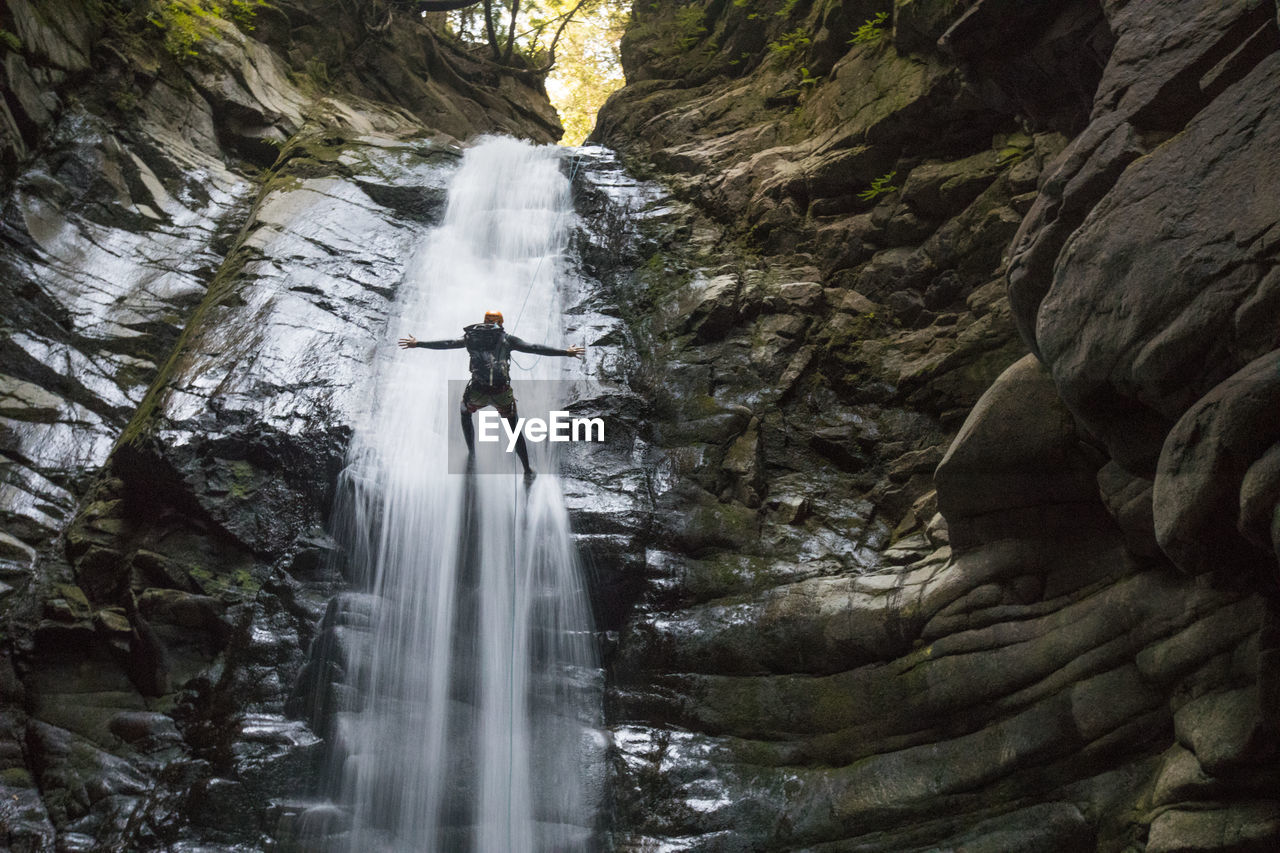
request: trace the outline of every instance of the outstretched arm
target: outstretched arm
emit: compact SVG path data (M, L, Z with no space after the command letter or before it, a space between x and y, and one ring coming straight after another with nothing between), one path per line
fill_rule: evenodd
M399 347L403 349L413 348L446 349L462 348L465 347L465 339L451 339L432 341L418 341L412 334L400 339L398 343Z
M582 357L585 352L585 348L578 346L573 346L566 348L559 348L543 345L529 343L517 337L508 334L507 338L512 350L540 355L574 357Z

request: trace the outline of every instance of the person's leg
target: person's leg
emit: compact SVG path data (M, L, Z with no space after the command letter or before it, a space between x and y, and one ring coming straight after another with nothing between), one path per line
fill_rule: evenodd
M468 449L469 456L474 457L474 428L471 410L464 401L459 411L461 427L464 439Z
M532 471L529 461L527 445L522 431L517 437L515 448L517 454L523 466L524 472L529 475ZM504 416L513 431L516 429L518 419L515 414Z
M500 415L505 419L513 432L517 429L518 418L517 405L509 386L500 400L495 401L495 406L498 410ZM533 472L529 462L527 446L523 432L517 435L515 448L521 462L526 476L530 476Z

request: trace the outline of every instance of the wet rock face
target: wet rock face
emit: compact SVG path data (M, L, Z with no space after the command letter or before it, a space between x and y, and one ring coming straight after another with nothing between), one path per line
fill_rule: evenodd
M1274 113L1277 9L1273 3L915 3L645 4L623 42L630 83L607 105L596 133L673 194L624 293L644 365L633 381L657 401L656 534L646 542L644 582L610 659L616 841L621 849L1097 850L1263 850L1280 843L1275 792L1277 481L1272 233L1277 228Z
M270 800L304 793L322 758L318 739L303 722L285 719L285 706L333 584L326 518L351 426L368 402L363 385L399 281L423 232L438 218L461 138L496 129L548 141L558 129L539 88L486 70L396 11L396 27L325 4L286 0L261 9L252 33L215 19L186 58L171 56L152 23L133 31L130 6L20 0L1 12L4 99L0 108L0 273L0 451L0 606L5 626L0 665L0 789L6 850L257 849L284 814Z
M1217 571L1225 559L1273 575L1275 546L1270 537L1272 480L1267 464L1258 468L1246 498L1242 492L1246 473L1276 442L1270 399L1276 347L1274 263L1268 237L1280 215L1273 190L1280 182L1270 155L1277 117L1269 94L1277 90L1280 40L1272 15L1244 6L1226 8L1211 3L1186 23L1198 36L1180 50L1153 56L1128 56L1105 76L1100 94L1113 101L1121 81L1154 64L1166 76L1186 75L1214 62L1195 91L1148 104L1120 98L1114 110L1101 115L1073 146L1024 228L1009 279L1025 333L1042 354L1070 406L1126 472L1155 482L1157 538L1176 565L1189 572ZM1068 202L1073 186L1083 187L1104 169L1117 177ZM1087 214L1064 242L1062 220L1069 205Z

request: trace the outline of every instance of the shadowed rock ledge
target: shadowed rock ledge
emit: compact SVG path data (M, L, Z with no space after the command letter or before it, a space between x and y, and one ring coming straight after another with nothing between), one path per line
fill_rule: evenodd
M1263 851L1280 842L1276 755L1277 406L1275 297L1277 32L1275 3L920 2L641 4L623 44L629 83L605 108L595 135L687 205L634 278L637 332L657 394L671 397L659 435L674 474L656 505L675 522L646 551L647 579L610 662L616 749L615 829L620 849L901 851L958 850Z

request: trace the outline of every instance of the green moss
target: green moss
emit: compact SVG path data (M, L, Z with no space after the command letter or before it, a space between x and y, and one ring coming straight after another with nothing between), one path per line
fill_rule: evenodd
M694 45L706 34L705 15L702 9L696 6L687 6L678 10L675 16L675 23L677 38L675 42L679 51L683 51Z
M704 600L751 593L757 589L772 586L777 582L773 570L775 559L769 556L743 554L735 552L720 552L690 563L685 583L686 588L698 598Z
M167 0L158 5L146 18L161 32L165 49L174 57L180 59L197 56L199 43L217 34L217 26L213 23L221 17L199 0Z
M261 589L261 585L247 569L241 568L227 574L217 574L197 564L189 564L186 568L188 576L196 582L203 594L223 594L229 592L255 594Z
M332 78L328 64L324 60L317 57L307 59L300 72L290 72L291 81L305 92L315 96L324 96L332 87Z
M0 771L0 786L17 789L27 789L34 788L35 784L30 774L25 768L19 767L11 767Z
M228 466L232 478L229 487L229 495L234 498L245 499L251 496L257 489L255 482L255 471L251 464L242 460L232 461Z
M247 569L239 569L232 575L232 583L238 588L244 591L255 593L260 590L261 585L252 575Z
M703 418L713 416L724 412L724 406L711 395L699 395L690 399L686 405L686 411L691 418Z
M636 334L646 335L655 310L681 289L688 285L693 275L687 270L676 266L675 259L658 249L650 255L639 269L632 274L620 276L610 284L610 295L618 308L622 319Z
M204 299L191 315L167 361L160 368L155 379L129 423L122 432L113 450L113 454L121 448L134 445L148 437L155 426L154 420L158 407L167 394L169 383L178 372L186 358L187 347L209 311L229 300L234 295L236 282L253 252L243 247L243 234L210 283Z
M685 6L676 10L675 15L641 20L628 27L626 41L645 42L656 56L669 59L683 56L707 34L705 11L697 6Z
M84 591L78 585L63 583L59 583L54 586L52 590L55 596L65 599L77 615L82 615L86 618L90 615L91 609L88 599Z
M690 508L686 513L683 536L686 546L693 552L708 551L715 548L745 548L758 539L758 518L755 512L736 504L707 503Z
M23 47L22 40L16 34L4 29L0 29L0 42L10 50L14 52L21 52Z
M219 21L228 21L245 31L252 31L257 11L268 4L265 0L158 0L147 15L147 20L161 31L165 49L178 60L198 56L201 43L217 36Z
M1010 134L1003 139L997 139L997 163L1001 166L1011 166L1025 158L1034 148L1034 140L1029 136L1021 132Z
M252 31L255 26L256 15L260 9L269 5L268 0L229 0L224 5L225 12L234 23L243 30Z

